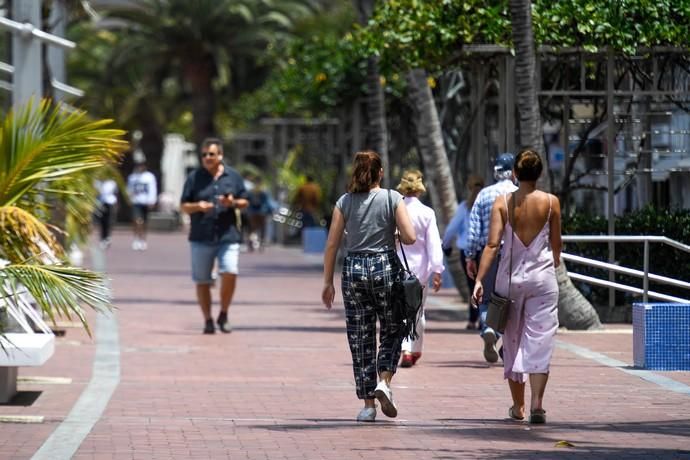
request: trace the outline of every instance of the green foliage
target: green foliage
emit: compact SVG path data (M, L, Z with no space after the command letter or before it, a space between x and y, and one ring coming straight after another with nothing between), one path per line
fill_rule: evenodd
M640 235L663 236L690 245L690 210L671 211L647 207L647 208L620 216L616 220L615 231L616 235ZM690 254L675 249L670 246L651 242L650 251L650 273L690 281ZM563 234L582 235L607 235L608 225L605 217L576 214L563 221ZM615 250L616 261L622 266L639 270L643 270L644 243L618 243ZM608 261L607 243L568 243L563 251L597 260ZM690 291L650 282L650 290L685 298L690 298ZM602 278L607 278L607 271L578 264L570 264L568 268L575 272ZM594 287L591 292L591 301L601 304L605 303L608 295L608 289ZM642 278L617 275L617 279L624 284L642 288ZM631 303L633 297L629 294L617 293L617 303Z
M263 115L277 115L288 114L306 116L311 116L318 112L335 108L345 99L357 95L361 90L366 74L366 63L354 47L351 39L339 37L329 33L324 36L307 39L296 39L285 49L276 55L274 71L260 91L246 95L231 109L234 116L239 119L251 120Z
M232 113L248 121L264 114L282 115L287 114L307 116L329 112L343 102L364 94L367 56L380 56L382 82L391 96L404 95L404 84L400 74L411 68L421 67L432 73L446 68L458 59L464 45L486 43L510 46L512 39L508 0L481 1L477 0L389 0L378 2L373 16L364 28L353 23L351 16L340 24L350 24L349 28L315 30L310 38L296 40L271 57L276 64L268 81L258 92L244 96ZM579 46L591 50L610 45L621 52L632 53L640 47L659 45L687 46L690 33L690 2L678 0L624 0L613 2L606 0L536 0L533 4L533 24L537 43L555 46Z
M434 71L448 63L449 59L460 51L463 44L484 42L493 43L506 43L510 38L509 19L506 0L485 1L481 0L449 0L435 1L413 0L390 0L379 3L373 16L365 28L358 33L358 42L364 50L364 55L381 55L383 68L387 69L408 70L414 68L423 68L429 71Z
M635 53L638 48L659 45L687 46L690 35L690 3L686 0L620 0L616 1L604 0L562 0L558 1L538 0L533 7L533 21L535 36L538 43L559 46L580 46L588 50L594 50L606 46L613 46L616 50L631 54Z

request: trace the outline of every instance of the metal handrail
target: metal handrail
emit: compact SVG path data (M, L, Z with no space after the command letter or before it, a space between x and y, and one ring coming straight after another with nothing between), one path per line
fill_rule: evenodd
M573 262L592 266L609 270L609 273L616 272L643 278L643 288L639 289L613 282L578 274L569 274L572 278L594 284L643 295L643 301L647 302L649 297L674 302L689 302L689 300L654 292L649 290L649 280L656 282L684 288L690 290L690 283L672 278L656 275L649 273L649 243L656 243L665 244L690 254L690 246L663 236L595 235L564 235L562 238L563 242L581 243L585 242L606 243L610 242L639 243L644 243L643 271L636 270L600 261L562 252L562 258Z
M32 36L46 43L66 49L74 49L77 43L63 38L43 31L32 24L27 22L23 23L15 21L5 17L0 17L0 29L5 29L17 33L24 38L28 38Z

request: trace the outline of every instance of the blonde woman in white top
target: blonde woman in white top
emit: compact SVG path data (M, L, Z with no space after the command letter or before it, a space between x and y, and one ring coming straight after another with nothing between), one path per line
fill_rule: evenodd
M410 269L419 279L423 286L427 286L430 278L435 293L441 288L441 275L444 270L442 244L433 209L423 204L418 198L427 191L423 182L423 174L417 170L410 170L404 172L397 189L404 197L405 204L416 235L416 240L414 244L405 247L405 253ZM402 344L402 351L400 367L412 367L422 356L425 325L424 305L422 311L417 327L418 337L413 340L405 339ZM398 248L398 256L402 259L402 254ZM423 303L426 299L426 288L424 292Z

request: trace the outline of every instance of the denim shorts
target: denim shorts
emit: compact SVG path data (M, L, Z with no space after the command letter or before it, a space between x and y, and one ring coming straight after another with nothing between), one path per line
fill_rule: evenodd
M214 282L212 274L215 260L217 259L218 263L218 272L223 273L238 274L238 263L240 248L239 243L212 243L190 242L191 248L192 272L192 278L195 283L200 284L210 284Z

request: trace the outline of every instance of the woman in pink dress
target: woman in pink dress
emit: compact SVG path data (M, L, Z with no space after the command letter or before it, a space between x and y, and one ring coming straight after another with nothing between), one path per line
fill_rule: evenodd
M546 419L542 403L549 374L549 366L555 343L555 336L558 325L557 311L558 287L555 270L560 265L561 239L561 217L559 200L553 195L537 190L536 183L543 169L542 160L534 150L523 150L515 159L514 173L519 182L519 189L514 194L498 196L492 210L489 240L483 253L473 295L475 301L480 302L483 296L491 294L484 291L482 281L503 241L495 288L496 293L512 300L509 310L508 321L503 339L504 357L504 378L508 379L513 403L509 410L509 416L520 421L525 418L525 384L529 375L531 392L530 423L545 423Z

